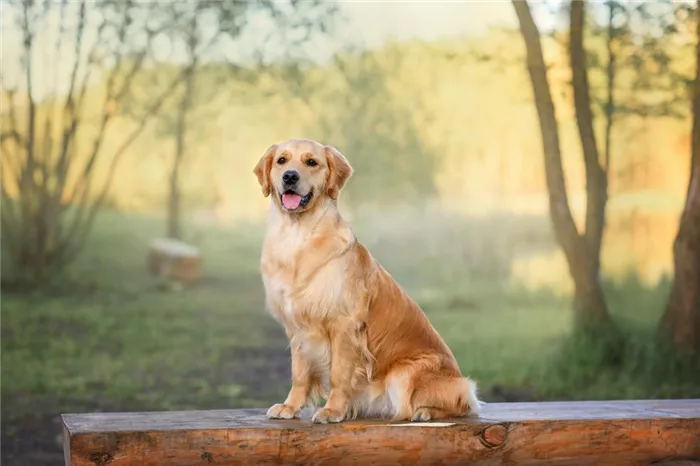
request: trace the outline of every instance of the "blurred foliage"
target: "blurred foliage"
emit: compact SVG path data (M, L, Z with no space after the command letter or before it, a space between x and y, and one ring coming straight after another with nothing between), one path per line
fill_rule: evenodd
M310 137L323 141L329 141L349 156L356 171L362 174L362 183L349 184L347 191L348 201L352 203L372 202L385 205L414 201L423 197L435 196L435 176L439 168L439 160L420 138L420 123L413 120L426 114L419 100L407 101L391 97L393 78L388 71L402 68L403 55L400 49L390 48L380 53L359 52L337 55L327 72L320 73L292 68L289 96L302 101L316 117L306 130ZM388 187L388 175L392 179Z
M417 42L396 43L372 52L347 51L337 56L331 64L291 63L234 65L207 63L197 74L198 83L187 169L182 188L187 209L221 206L230 215L248 217L261 211L262 199L235 202L255 188L255 180L248 173L269 143L294 136L310 136L338 146L357 168L355 180L348 187L347 203L377 202L395 203L414 195L437 198L459 209L521 201L544 191L544 183L538 138L533 137L537 125L520 49L511 31L495 31L487 38L445 40L428 44ZM661 115L647 116L631 115L617 124L612 142L616 155L612 169L611 194L657 188L670 197L682 195L676 179L686 178L687 119ZM167 162L172 142L161 126L148 123L117 169L109 202L114 207L148 211L165 206ZM550 75L560 120L564 159L567 166L567 185L573 194L583 187L583 171L573 117L566 60L557 41L545 41L546 55L551 64ZM178 66L155 64L142 71L129 90L135 96L148 96L178 74ZM692 42L679 39L668 68L685 77L692 67ZM620 104L647 99L644 88L631 92L636 73L620 73L617 83ZM132 126L131 118L121 117L114 120L106 138L111 140ZM600 72L591 72L591 86L600 101L604 84ZM163 119L173 114L176 97L163 105ZM604 54L602 42L589 40L591 51ZM127 104L123 109L127 115L138 111ZM100 99L86 98L86 106L94 105ZM104 175L106 168L100 164L94 169Z
M588 58L589 74L596 77L597 86L592 86L593 102L601 116L605 112L606 92L604 85L609 53L614 55L615 75L627 84L616 89L615 114L622 116L637 115L642 117L667 116L681 118L688 117L690 109L688 104L693 83L694 63L689 59L689 52L694 43L694 33L692 19L694 5L687 2L674 2L670 0L660 0L656 2L636 2L610 0L597 4L591 4L591 13L588 17ZM594 20L595 16L606 16L607 24ZM611 41L610 50L606 51L607 40ZM557 37L562 44L567 43L565 38Z

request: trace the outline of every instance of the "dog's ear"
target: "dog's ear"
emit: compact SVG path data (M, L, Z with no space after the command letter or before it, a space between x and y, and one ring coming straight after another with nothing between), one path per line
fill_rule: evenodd
M255 168L253 173L258 177L258 181L261 186L263 195L266 197L270 195L271 189L270 170L271 172L272 163L277 150L277 145L274 144L269 147L265 153L261 158Z
M347 181L353 174L353 169L340 151L332 146L324 146L325 150L329 172L327 183L327 193L330 198L334 200L338 198L339 193Z

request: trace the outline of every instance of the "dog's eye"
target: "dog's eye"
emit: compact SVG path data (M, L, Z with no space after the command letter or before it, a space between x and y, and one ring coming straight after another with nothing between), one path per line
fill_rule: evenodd
M306 162L307 166L312 166L310 167L316 166L319 164L313 159L308 159Z
M277 159L277 163L281 165L285 163L286 162L286 158L285 157L281 157Z

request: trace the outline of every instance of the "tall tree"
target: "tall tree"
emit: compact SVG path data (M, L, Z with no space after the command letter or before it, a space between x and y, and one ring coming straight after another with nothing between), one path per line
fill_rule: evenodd
M167 236L180 240L182 236L182 204L181 181L183 167L190 149L188 135L192 129L192 111L210 102L217 94L221 95L226 83L225 79L208 88L196 85L196 80L206 63L214 58L211 48L202 44L229 41L228 47L245 29L248 15L258 13L266 14L275 24L274 32L256 42L247 54L259 59L266 58L264 49L271 40L284 38L284 44L274 48L277 54L282 55L292 48L299 49L316 33L327 33L326 25L336 12L336 7L317 0L302 2L223 2L211 0L201 0L197 2L174 2L168 6L171 19L170 37L173 42L181 44L185 61L183 69L183 78L178 94L179 101L171 116L164 113L161 117L168 133L176 139L168 183L169 191L167 213ZM240 69L234 66L226 79L241 79ZM214 57L219 63L225 57ZM212 83L207 81L206 87Z
M569 52L575 113L584 161L586 176L586 214L583 238L587 247L587 265L580 267L580 273L589 275L578 280L583 283L582 290L589 290L582 293L577 292L575 306L579 307L577 314L582 325L608 323L609 315L599 282L600 278L600 259L608 194L606 170L601 164L593 123L586 51L584 45L585 2L581 0L572 0L570 7L570 29Z
M540 124L545 163L545 171L550 207L550 214L557 240L564 252L575 287L574 302L576 329L585 335L594 335L602 329L614 328L605 301L599 278L599 259L604 217L605 197L598 191L605 186L604 174L599 162L592 128L589 97L582 38L583 10L581 4L570 12L575 23L571 28L571 62L577 106L577 117L584 153L584 158L587 174L587 192L586 231L582 235L578 231L569 206L561 154L558 126L538 29L527 2L523 0L512 0L519 23L521 35L525 44L527 65Z
M203 51L199 49L200 35L197 25L197 18L206 2L199 2L194 5L193 10L180 29L184 37L184 47L187 60L184 69L184 76L179 105L177 106L175 132L176 146L169 179L169 197L167 215L167 236L176 239L181 239L182 234L181 217L181 201L180 182L181 170L186 150L185 146L188 114L191 107L195 90L195 73ZM216 27L217 34L221 32L221 28ZM177 7L177 3L172 6Z
M700 345L700 18L700 0L696 4L696 68L692 104L692 128L690 177L685 204L680 219L679 229L673 245L674 257L674 283L665 312L660 323L661 330L666 333L678 348L685 351L700 351Z

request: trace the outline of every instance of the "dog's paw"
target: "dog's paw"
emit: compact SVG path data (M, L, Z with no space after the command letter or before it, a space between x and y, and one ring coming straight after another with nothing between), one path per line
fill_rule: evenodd
M284 404L280 403L272 406L267 412L267 417L270 419L292 419L298 416L300 410L296 410L291 406Z
M418 408L413 414L411 418L411 422L424 422L432 420L432 414L430 408Z
M315 423L327 424L328 423L337 423L342 422L345 418L345 414L333 409L326 408L322 408L317 411L312 418L312 422Z

